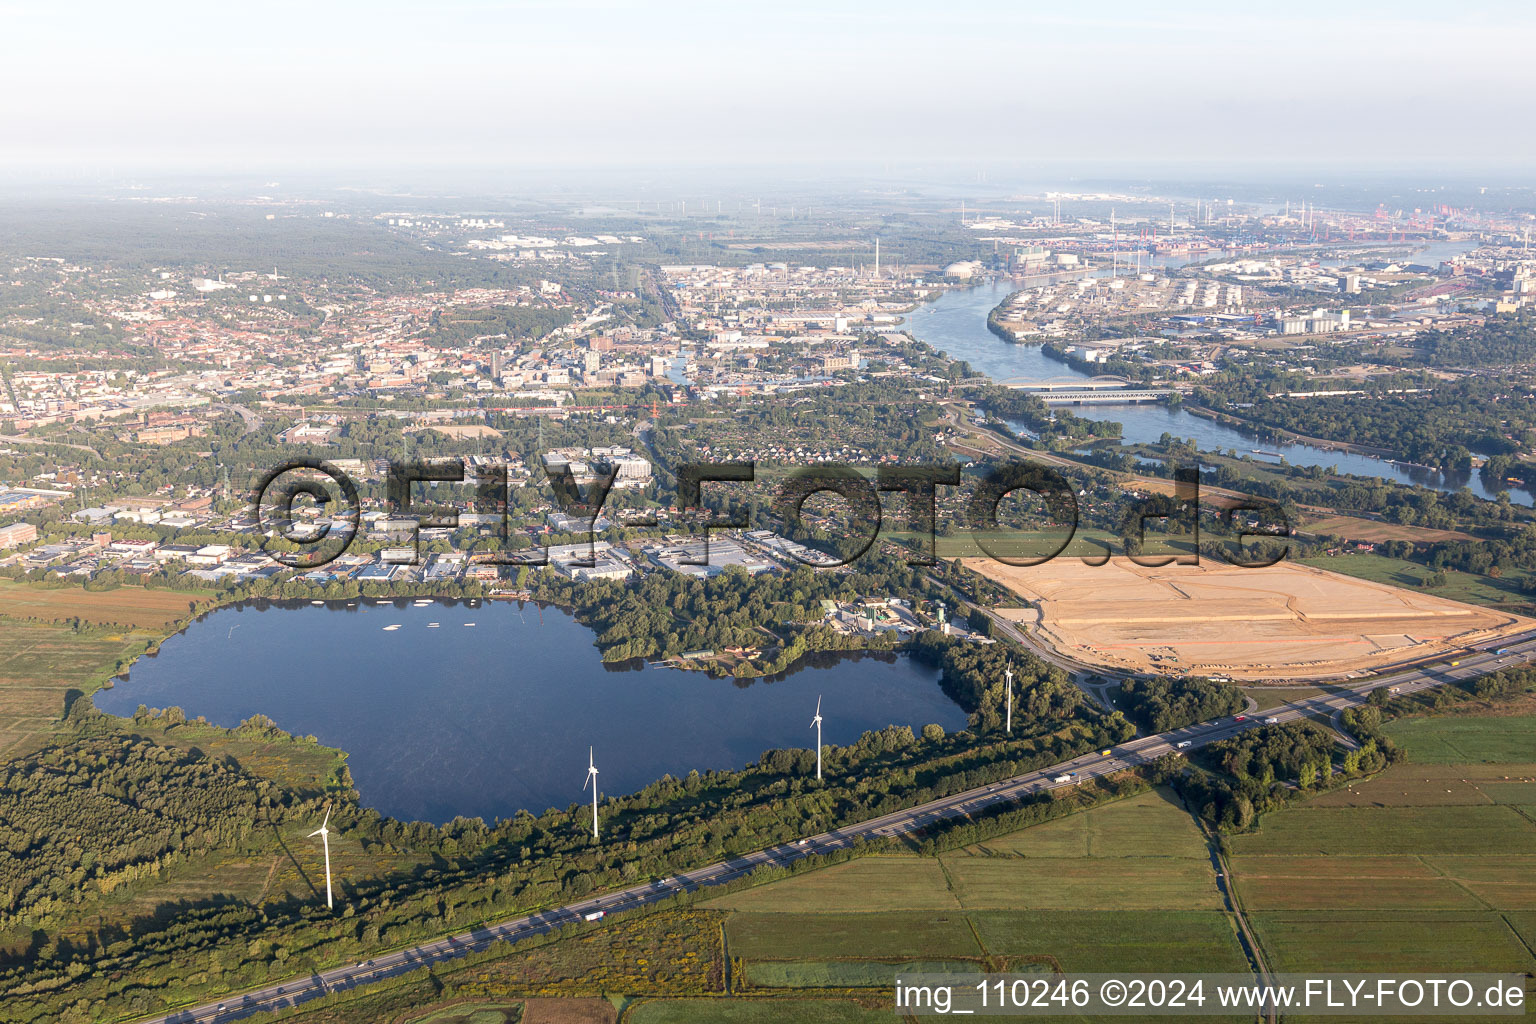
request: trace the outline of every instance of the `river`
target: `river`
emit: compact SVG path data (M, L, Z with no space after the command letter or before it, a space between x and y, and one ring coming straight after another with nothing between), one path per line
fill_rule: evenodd
M1127 442L1156 443L1164 433L1193 440L1200 451L1248 453L1257 461L1278 462L1277 454L1293 465L1333 467L1340 473L1379 478L1453 493L1464 486L1480 497L1492 499L1498 494L1483 485L1477 473L1448 473L1305 444L1278 444L1252 432L1231 428L1185 410L1157 403L1072 407L1072 412L1091 418L1119 421ZM950 292L910 313L905 327L919 339L995 379L1087 379L1088 375L1046 355L1039 344L1012 344L989 330L988 313L1016 288L1006 279ZM1532 506L1533 495L1508 484L1512 502Z
M443 823L460 814L490 819L581 802L589 746L593 747L603 794L631 794L667 773L741 768L770 748L813 748L811 720L821 696L825 743L842 745L889 724L964 729L967 716L938 687L938 673L902 655L828 656L776 680L736 681L678 669L603 664L590 631L562 609L497 601L359 602L341 604L247 602L215 611L134 664L129 677L94 695L99 709L130 716L139 705L170 707L230 728L261 712L286 731L344 749L363 804L395 818Z

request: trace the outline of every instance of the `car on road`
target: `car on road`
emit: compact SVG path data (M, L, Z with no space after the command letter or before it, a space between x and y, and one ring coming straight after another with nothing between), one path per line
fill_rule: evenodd
M1233 719L1234 722L1243 722L1247 720L1247 715L1243 714L1236 714Z
M1187 748L1191 746L1191 741L1186 740L1180 741L1176 744L1176 749L1183 749Z

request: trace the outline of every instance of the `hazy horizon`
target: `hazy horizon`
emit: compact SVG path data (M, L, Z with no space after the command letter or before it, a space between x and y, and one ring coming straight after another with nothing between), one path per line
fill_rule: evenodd
M1166 12L1114 0L1083 15L1055 7L986 3L954 5L788 3L761 11L673 2L647 7L588 0L575 3L456 3L418 13L397 3L308 7L290 3L227 10L174 2L147 16L138 9L98 3L0 6L0 84L15 98L0 114L9 177L167 169L189 172L508 167L823 166L917 162L946 167L1021 164L1142 167L1186 164L1267 170L1362 167L1517 171L1536 160L1536 141L1519 128L1528 112L1524 49L1536 11L1503 1L1449 10L1426 2L1288 5L1284 13L1236 10L1203 0Z

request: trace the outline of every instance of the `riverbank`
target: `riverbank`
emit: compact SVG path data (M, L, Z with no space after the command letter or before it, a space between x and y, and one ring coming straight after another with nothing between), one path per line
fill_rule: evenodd
M1000 321L1000 312L1023 290L1017 290L1010 293L987 314L987 327L989 331L1011 344L1020 344L1024 343L1017 333L1006 327Z
M1181 406L1185 411L1230 428L1250 432L1262 439L1271 440L1280 445L1299 444L1326 451L1334 450L1367 456L1422 469L1432 469L1436 468L1404 462L1396 458L1397 452L1389 448L1310 437L1286 430L1253 423L1236 416L1196 404L1186 402Z

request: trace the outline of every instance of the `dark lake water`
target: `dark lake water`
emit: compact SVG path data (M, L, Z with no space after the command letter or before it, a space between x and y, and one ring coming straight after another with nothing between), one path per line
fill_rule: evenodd
M629 794L667 773L743 767L769 748L814 747L810 722L821 695L825 743L848 744L865 731L892 725L966 727L966 716L938 687L938 673L897 654L831 659L776 680L734 681L676 669L603 665L589 630L562 610L506 602L358 603L356 607L253 603L218 610L166 642L157 656L138 661L127 678L94 697L102 711L130 716L138 706L175 707L227 727L262 712L288 732L344 749L364 804L401 819L444 822L460 814L490 819L582 802L589 744L594 749L603 794Z
M1070 411L1089 418L1119 421L1127 442L1156 443L1165 432L1194 441L1199 450L1247 454L1259 461L1277 462L1280 454L1292 465L1334 467L1341 473L1378 478L1453 492L1465 486L1480 497L1493 499L1498 490L1485 487L1476 473L1449 473L1303 444L1279 445L1254 433L1229 427L1180 409L1159 403L1071 407ZM994 379L1020 378L1034 380L1082 378L1088 376L1045 354L1039 344L1012 344L988 330L987 314L1018 286L1006 279L946 293L934 302L918 308L908 317L907 326L914 336ZM1513 502L1530 506L1534 496L1512 485L1506 485Z

